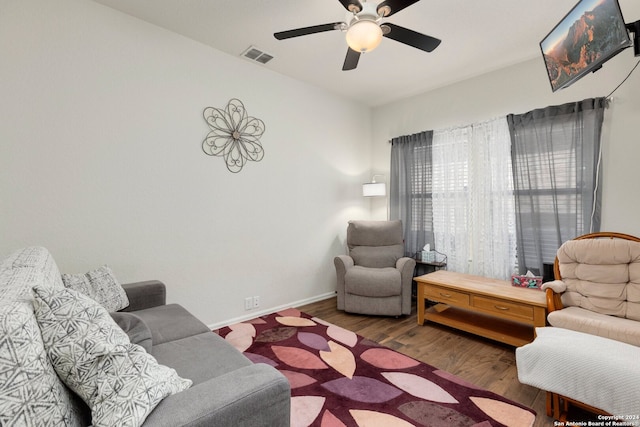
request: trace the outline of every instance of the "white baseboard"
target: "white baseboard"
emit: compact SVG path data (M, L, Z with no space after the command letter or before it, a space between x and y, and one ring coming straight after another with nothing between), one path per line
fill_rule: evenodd
M327 293L281 305L276 307L255 311L250 311L245 315L213 324L207 325L211 330L216 330L229 325L242 322L289 308L298 307L320 301L335 297L336 292L329 292Z

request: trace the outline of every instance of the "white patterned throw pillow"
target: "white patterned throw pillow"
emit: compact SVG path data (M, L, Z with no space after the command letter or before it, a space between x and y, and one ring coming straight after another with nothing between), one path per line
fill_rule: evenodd
M141 347L130 342L128 337L113 320L104 307L82 293L69 289L57 289L35 285L33 289L35 313L41 332L47 354L60 378L87 403L91 410L93 426L138 426L142 424L150 412L167 396L187 389L193 384L191 380L180 378L174 369L161 365Z
M89 420L84 417L86 406L58 377L46 354L39 327L34 315L32 289L37 283L64 289L58 268L50 253L43 247L28 247L17 250L0 261L0 426L57 427L79 427L88 425Z
M74 400L74 395L60 380L48 360L38 325L34 317L32 308L19 300L0 306L0 426L15 426L48 427L54 426L81 427L81 414L78 409L79 405Z
M106 265L83 274L63 274L61 275L64 286L82 293L88 296L105 307L110 312L121 310L129 306L129 301L123 288L114 275L110 267Z

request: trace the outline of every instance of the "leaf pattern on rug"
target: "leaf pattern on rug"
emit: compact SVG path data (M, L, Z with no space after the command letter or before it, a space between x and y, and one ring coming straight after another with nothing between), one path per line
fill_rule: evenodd
M373 378L359 376L355 376L351 379L347 378L341 378L327 382L322 384L322 387L340 396L346 397L357 402L374 403L381 403L389 401L401 395L402 391L390 385Z
M323 361L346 377L350 379L352 378L356 368L356 363L354 355L351 351L333 341L329 341L328 344L331 351L320 351L320 356Z
M327 332L328 336L350 347L354 347L358 341L358 336L353 332L334 325L332 325L327 328Z
M328 366L317 356L306 350L295 347L276 346L272 346L272 349L277 358L286 364L293 367L303 369L328 369Z
M295 308L287 308L287 309L279 311L276 314L280 316L289 317L302 317L302 312Z
M328 342L325 338L318 334L306 332L298 332L298 340L303 344L316 350L326 351L330 351Z
M460 403L455 398L440 386L426 379L416 375L400 372L385 372L381 374L390 382L402 390L416 397L431 401L443 403Z
M347 427L342 421L331 412L329 410L325 410L322 417L320 424L320 427Z
M359 427L414 427L414 425L397 417L384 413L367 410L351 410L350 412Z
M309 319L302 318L289 316L282 317L276 317L276 321L281 324L286 326L301 327L308 327L315 326L316 323Z
M228 326L232 330L225 336L225 340L229 342L233 346L241 352L245 351L253 344L253 339L256 334L256 330L253 324L243 323L236 324Z
M252 344L244 353L253 363L265 363L275 367L287 378L291 386L292 405L291 426L334 427L381 425L385 427L415 425L486 427L502 425L532 426L536 413L522 405L480 388L456 376L411 358L324 320L310 316L295 309L287 309L243 323L255 326L255 337ZM225 339L231 334L230 340L241 335L251 336L250 329L246 325L220 328L217 333Z
M292 389L303 387L317 382L317 380L310 376L303 373L292 371L284 370L279 371L287 378Z
M453 407L440 405L436 403L425 401L412 401L399 406L399 410L408 417L422 425L437 426L475 426L476 424L472 419L457 411Z
M473 396L469 398L475 405L492 418L505 425L511 427L516 427L526 425L531 425L535 420L535 415L530 412L506 402L500 401L493 399Z
M283 341L297 334L297 328L293 327L276 327L264 331L259 334L256 338L255 342L264 342L266 343Z
M325 403L325 398L320 396L296 396L291 398L291 427L307 427L317 418Z
M421 363L418 361L402 354L386 348L373 348L368 350L367 350L360 355L361 359L370 364L378 368L385 369L406 369L417 366Z
M327 335L335 340L340 342L350 347L354 347L358 341L358 336L353 332L340 327L330 323L314 317L312 320L323 325L327 326Z
M235 332L242 333L255 337L256 335L256 331L255 326L250 322L246 322L248 323L238 323L230 325L229 328L230 329Z

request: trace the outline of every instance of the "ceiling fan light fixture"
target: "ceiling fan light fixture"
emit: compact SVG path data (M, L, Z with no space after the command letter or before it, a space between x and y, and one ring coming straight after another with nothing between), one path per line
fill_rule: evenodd
M346 33L346 40L349 47L355 51L363 53L372 51L379 45L383 37L382 29L380 27L378 23L373 20L361 19L351 24Z

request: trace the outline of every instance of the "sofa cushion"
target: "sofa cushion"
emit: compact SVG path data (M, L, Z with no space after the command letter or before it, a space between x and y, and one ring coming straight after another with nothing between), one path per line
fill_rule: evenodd
M170 341L176 340L206 332L211 332L209 328L203 323L181 306L177 304L169 304L136 311L133 313L140 317L149 328L152 334L152 341L154 346Z
M110 267L105 265L84 274L63 274L61 275L64 286L82 293L88 296L106 308L110 312L121 310L127 307L129 303L126 293L121 285L116 278Z
M127 335L131 343L139 345L145 349L149 353L151 353L152 343L152 335L150 329L140 317L132 313L124 312L113 312L109 314L116 323Z
M70 289L58 289L38 285L33 288L35 313L41 332L47 354L60 378L88 404L92 413L93 426L112 426L116 425L139 426L162 399L167 396L188 389L193 382L179 377L173 369L159 364L156 360L139 346L131 344L126 334L117 326L104 307L85 295Z
M355 266L346 272L345 277L345 291L350 294L360 295L370 297L381 297L379 298L401 295L401 274L399 270L390 267L386 268L371 268Z
M251 365L253 363L235 348L214 332L209 331L203 333L153 346L152 353L159 363L165 364L175 369L181 377L188 378L196 385L210 379L215 378L242 367Z
M63 289L59 271L53 259L47 250L41 247L28 247L16 251L0 262L0 426L18 425L39 426L79 426L88 424L84 404L61 382L47 357L39 328L33 313L31 287L37 284L42 284Z
M600 336L638 346L640 346L640 329L637 322L626 319L599 313L578 307L565 307L564 309L551 312L547 317L548 321L552 326Z
M284 375L269 365L258 363L229 371L225 374L208 381L202 382L183 392L167 397L149 416L145 424L160 427L188 426L193 427L215 427L219 426L240 427L289 427L291 415L291 395L289 383Z

